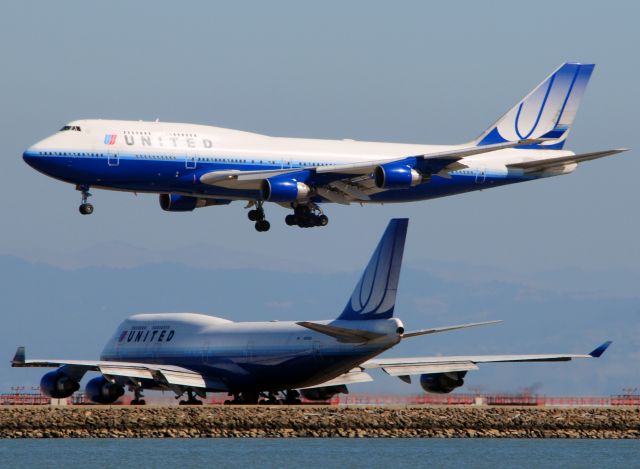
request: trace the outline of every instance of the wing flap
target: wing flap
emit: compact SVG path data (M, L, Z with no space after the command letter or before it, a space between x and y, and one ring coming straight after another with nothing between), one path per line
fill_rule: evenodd
M365 372L360 368L354 368L348 372L341 375L328 381L312 386L299 389L311 389L315 388L332 386L353 384L357 383L370 382L374 380L369 374Z
M121 376L144 379L155 379L155 377L151 370L145 367L123 367L108 365L103 365L98 367L100 372L105 375L116 376Z
M401 365L391 366L383 366L382 370L391 376L403 376L420 374L437 373L477 370L479 368L475 364L469 361L469 362L434 363L428 364Z

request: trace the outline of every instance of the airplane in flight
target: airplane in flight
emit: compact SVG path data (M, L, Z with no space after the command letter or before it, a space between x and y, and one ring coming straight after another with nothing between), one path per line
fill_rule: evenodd
M87 372L99 372L86 386L86 394L94 403L111 404L124 394L126 388L134 392L133 404L144 404L142 390L149 389L173 391L178 399L186 393L188 398L180 404L200 404L197 396L205 398L207 392L224 392L234 397L229 403L255 404L263 397L267 403L299 403L300 394L308 400L326 400L339 393L348 392L347 385L371 381L368 370L379 369L410 384L412 375L419 375L420 384L426 392L448 393L463 385L466 373L484 363L568 361L577 358L600 357L611 342L606 342L588 354L497 355L473 356L443 356L396 358L376 358L382 353L408 338L500 322L490 321L410 331L405 331L402 321L393 316L408 223L408 219L393 219L389 224L343 311L336 319L309 321L236 322L207 315L188 313L142 314L131 316L120 324L106 345L99 360L74 360L26 359L24 346L18 347L12 362L12 367L54 367L58 368L44 375L40 384L43 393L52 398L66 398L79 389L81 380Z
M93 214L93 205L88 202L90 187L138 193L158 193L161 208L167 211L183 212L206 206L225 205L235 200L247 200L248 216L258 231L268 231L271 225L265 218L264 202L272 202L294 211L285 217L286 225L304 227L324 226L329 222L320 205L327 203L349 204L392 203L424 200L571 173L579 163L626 151L617 149L576 154L563 148L594 66L590 64L565 63L476 139L462 145L429 145L271 137L254 133L202 125L157 122L109 120L77 120L63 126L60 131L28 148L22 156L30 166L49 176L75 185L82 195L81 214Z

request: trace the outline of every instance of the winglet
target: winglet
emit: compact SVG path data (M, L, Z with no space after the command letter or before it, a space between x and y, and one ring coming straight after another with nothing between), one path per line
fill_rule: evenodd
M607 341L599 346L589 353L590 356L595 358L599 358L607 349L610 345L611 345L612 341Z
M11 362L12 367L18 367L24 365L26 360L26 356L25 347L23 346L19 346L16 351L14 356Z

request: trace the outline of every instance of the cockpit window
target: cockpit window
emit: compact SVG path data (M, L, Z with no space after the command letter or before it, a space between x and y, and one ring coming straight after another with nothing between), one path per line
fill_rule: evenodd
M78 126L73 126L65 125L59 130L62 131L81 131L81 128Z

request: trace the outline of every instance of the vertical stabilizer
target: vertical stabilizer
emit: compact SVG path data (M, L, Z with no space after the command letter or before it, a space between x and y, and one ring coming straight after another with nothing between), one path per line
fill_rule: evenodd
M344 310L338 319L345 320L385 319L393 316L396 296L408 224L408 219L392 219L383 235L351 297Z
M562 148L572 125L587 85L594 68L595 64L565 63L556 70L480 136L475 141L476 145L486 145L528 139L535 139L540 138L549 140L538 144L518 147L556 150Z

